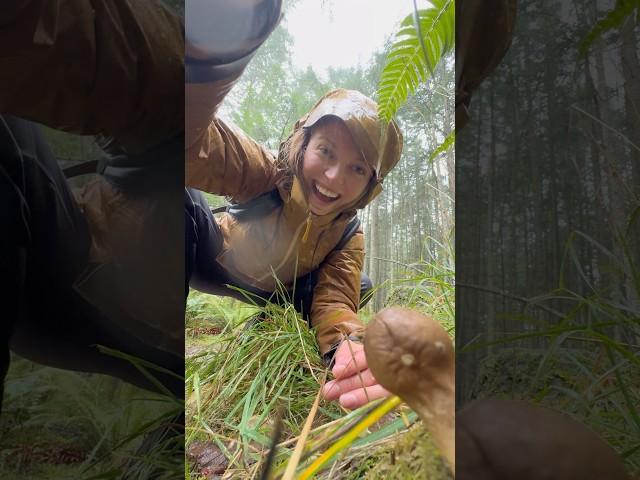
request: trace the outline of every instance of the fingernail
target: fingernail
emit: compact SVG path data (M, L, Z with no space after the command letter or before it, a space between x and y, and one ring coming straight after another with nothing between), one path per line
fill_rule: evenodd
M346 366L341 364L339 365L335 365L332 371L333 375L336 377L338 377L345 371L346 367Z
M354 394L345 394L341 396L340 397L340 404L345 408L353 408L355 405L357 400Z

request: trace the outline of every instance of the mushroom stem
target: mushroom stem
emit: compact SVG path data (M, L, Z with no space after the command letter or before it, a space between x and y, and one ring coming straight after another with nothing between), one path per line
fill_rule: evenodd
M436 446L448 463L452 471L455 472L455 388L454 380L446 388L440 389L434 389L431 393L429 402L417 402L414 398L406 401L418 414L429 431Z
M419 312L407 308L393 307L381 310L367 327L364 344L368 364L374 376L381 385L401 398L418 413L433 439L436 446L448 463L452 471L455 472L455 362L452 342L444 328L435 320Z

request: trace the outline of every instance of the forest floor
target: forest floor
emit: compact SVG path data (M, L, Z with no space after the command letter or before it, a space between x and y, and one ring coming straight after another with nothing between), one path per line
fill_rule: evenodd
M185 436L154 445L148 452L142 450L146 438L161 425L171 420L182 407L182 402L168 396L150 393L107 376L66 371L39 365L14 355L6 382L3 410L0 420L0 479L51 479L104 480L124 478L135 480L146 479L155 468L163 469L166 479L258 478L279 415L282 419L282 434L272 470L275 474L283 469L310 411L326 369L319 358L313 332L289 309L266 309L266 320L246 329L247 322L260 310L235 301L195 293L189 297L185 336L186 368L185 393L187 415ZM414 412L403 405L370 428L334 459L317 478L346 479L451 479L450 474ZM343 434L346 428L369 414L369 406L349 413L333 402L320 401L306 444L320 453ZM431 287L424 297L403 294L394 296L394 303L411 304L441 320L453 334L453 307L445 298L453 292L438 296ZM188 462L185 469L183 452L174 442L185 439ZM372 314L363 312L365 321Z
M167 479L180 478L183 455L173 442L159 443L142 456L140 449L146 435L182 409L182 402L159 394L154 394L105 375L77 373L38 365L14 355L6 381L3 410L0 416L0 479L12 480L16 479L35 480L72 479L76 480L128 478L134 480L149 478L149 473L159 466L167 472Z
M267 454L271 447L277 417L282 416L282 433L270 472L274 479L283 473L319 389L319 382L328 372L320 360L313 334L291 309L269 308L261 313L259 309L236 301L192 292L189 299L186 329L186 443L188 466L186 478L191 480L236 478L241 479L260 478ZM425 478L443 480L452 478L417 416L404 405L397 411L387 415L366 431L346 450L332 459L316 477L336 479L406 479ZM370 405L352 412L342 409L335 403L321 400L303 451L309 453L300 464L298 474L343 434L347 427L369 414ZM260 313L267 319L255 324L249 321ZM444 315L444 323L452 330L452 318Z

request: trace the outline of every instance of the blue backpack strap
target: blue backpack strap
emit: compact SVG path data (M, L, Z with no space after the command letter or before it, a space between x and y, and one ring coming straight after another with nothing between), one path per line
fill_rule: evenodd
M150 172L159 172L167 168L167 164L174 164L184 158L184 139L182 133L142 152L137 154L127 154L123 153L112 155L108 155L98 160L93 160L74 165L62 170L66 178L71 178L79 175L95 173L105 176L111 182L122 187L128 187L148 180Z
M260 218L265 216L283 204L279 191L274 189L245 202L211 209L212 213L226 212L234 216L237 220L242 221L250 220Z
M211 208L211 213L214 214L225 212L227 212L227 210L229 206L227 205L224 206L215 208Z
M357 215L354 215L349 221L346 226L342 236L340 240L336 246L333 250L338 250L343 248L353 236L361 226L361 222Z
M250 220L260 218L265 216L283 204L282 198L276 188L246 202L219 207L210 209L213 214L218 213L225 212L230 214L240 221ZM361 226L361 221L355 213L348 222L339 241L332 251L342 249Z
M178 169L184 169L184 136L181 134L173 138L168 139L153 147L139 154L120 154L110 156L98 164L98 173L102 174L111 183L123 188L137 188L146 184L156 182L160 179L173 183L173 172Z
M216 213L227 212L234 216L237 220L242 221L255 219L263 217L282 205L283 201L277 189L274 189L250 200L246 202L219 207L210 209L212 213ZM338 250L343 248L353 236L361 226L361 222L357 215L354 215L348 222L339 241L336 245L333 250Z
M70 166L63 169L63 173L66 178L70 178L81 175L88 174L92 174L97 173L100 162L99 160L92 160Z

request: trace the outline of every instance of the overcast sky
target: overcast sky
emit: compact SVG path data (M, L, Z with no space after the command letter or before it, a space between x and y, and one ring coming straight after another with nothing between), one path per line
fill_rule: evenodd
M340 67L366 64L372 53L382 47L387 39L395 32L400 21L412 11L413 5L412 0L300 0L296 6L289 11L285 19L287 29L294 38L293 53L294 66L303 70L310 64L318 74L323 74L329 66ZM427 2L418 2L419 8Z

